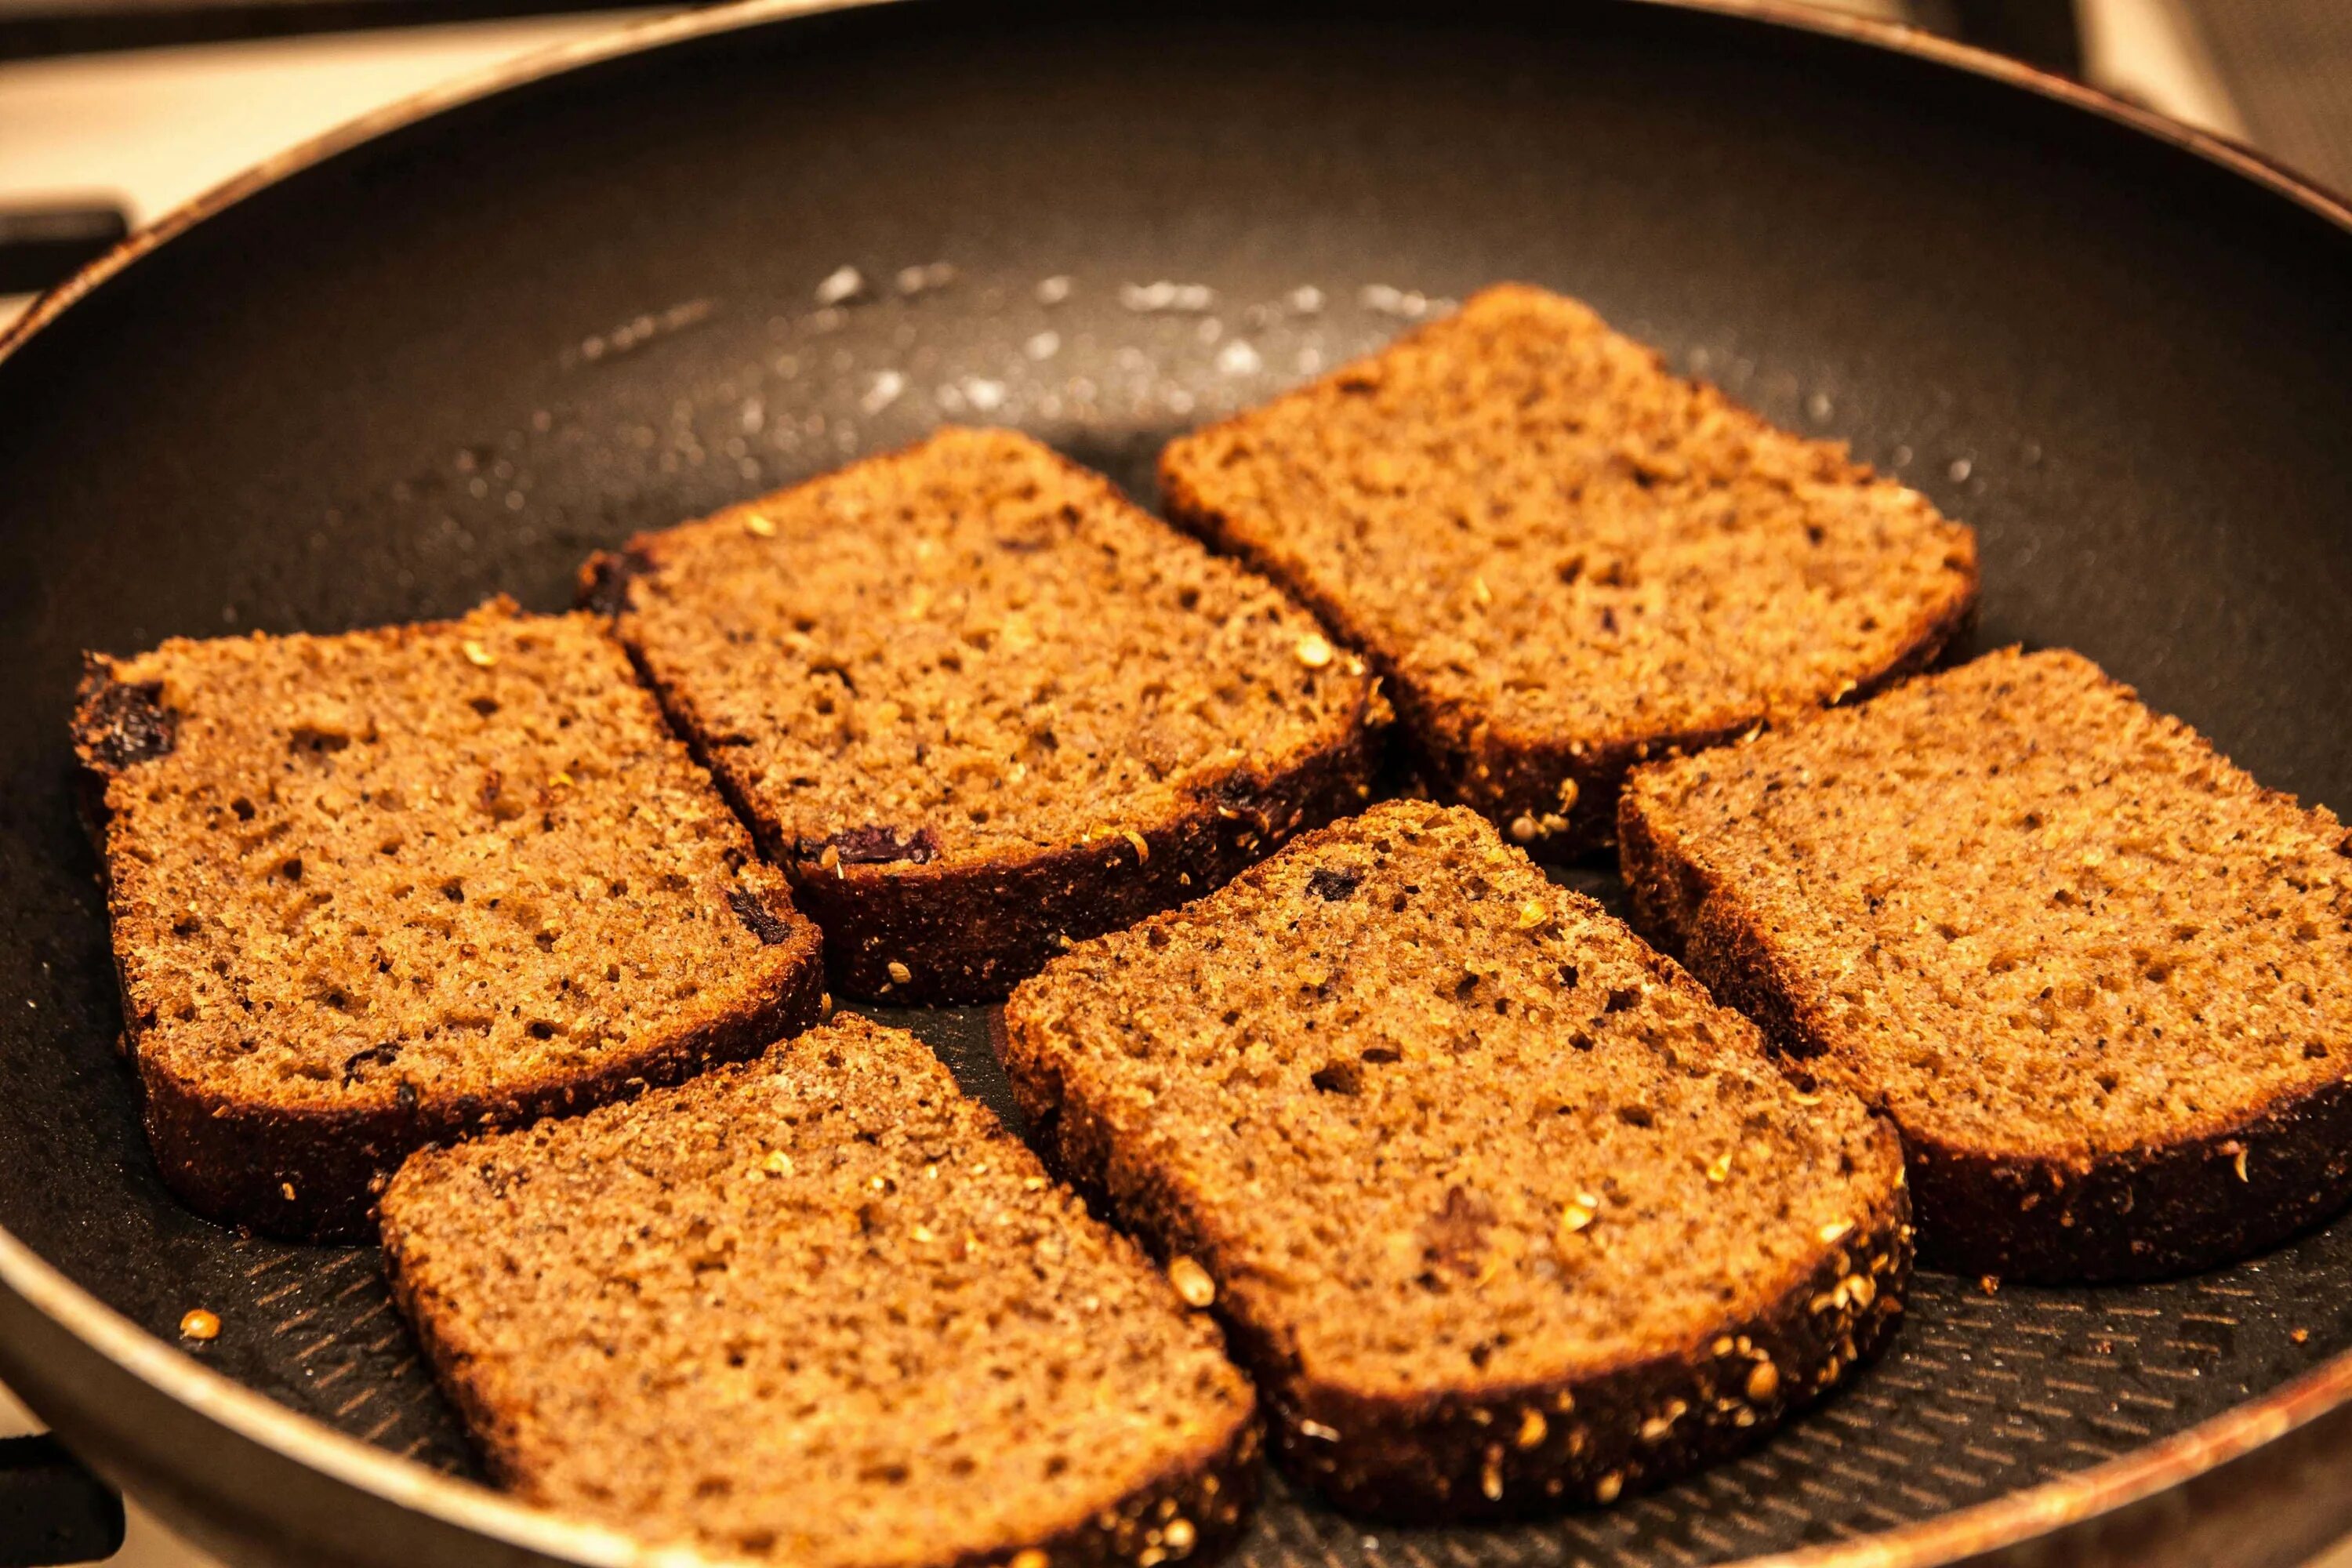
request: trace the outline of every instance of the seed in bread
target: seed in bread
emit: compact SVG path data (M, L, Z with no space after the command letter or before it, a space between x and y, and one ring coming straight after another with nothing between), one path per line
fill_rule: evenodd
M912 1037L846 1016L768 1054L629 1104L412 1158L384 1195L383 1242L394 1291L499 1479L533 1502L720 1556L824 1568L1023 1563L1145 1565L1207 1557L1231 1540L1249 1496L1256 1444L1252 1391L1224 1357L1213 1321L1187 1307L1137 1247L1096 1221Z
M643 1083L677 1079L715 1058L748 1056L815 1017L823 988L818 936L636 681L625 654L593 616L529 616L499 601L454 622L318 636L174 640L135 658L93 658L74 726L92 823L102 842L129 1046L151 1142L165 1178L193 1208L222 1221L299 1238L362 1235L380 1182L419 1143L596 1103Z
M2352 845L2334 816L2260 786L2185 724L2157 713L2078 654L2010 649L1741 745L1636 772L1623 798L1622 855L1636 921L1816 1072L1852 1086L1896 1119L1908 1152L1923 1255L1959 1272L2050 1280L2134 1279L2200 1268L2246 1255L2336 1209L2352 1189Z
M1916 494L1850 460L1843 446L1780 432L1710 387L1673 376L1652 351L1613 332L1582 304L1531 288L1501 285L1379 353L1276 402L1171 443L1160 468L1170 518L1283 582L1387 675L1405 728L1437 793L1477 808L1537 854L1565 856L1609 841L1621 776L1637 759L1727 741L1775 714L1843 700L1927 661L1969 616L1978 588L1974 536Z
M1212 897L1075 949L1013 993L1000 1046L1019 1101L1066 1169L1166 1255L1189 1300L1215 1301L1265 1400L1276 1454L1345 1508L1381 1515L1463 1519L1609 1501L1742 1446L1874 1353L1896 1322L1910 1253L1902 1165L1893 1130L1843 1091L1805 1094L1772 1066L1754 1028L1583 897L1553 886L1480 816L1460 808L1397 801L1307 837Z
M1015 432L946 429L917 447L633 543L590 567L591 599L616 610L616 628L770 855L789 869L803 907L825 929L835 991L898 1003L997 998L1063 944L1208 890L1290 836L1361 802L1389 713L1361 660L1334 657L1315 621L1271 586L1139 510L1105 482Z

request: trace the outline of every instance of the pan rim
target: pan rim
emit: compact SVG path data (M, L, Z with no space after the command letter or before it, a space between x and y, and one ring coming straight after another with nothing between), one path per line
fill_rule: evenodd
M0 1289L79 1343L160 1395L288 1461L398 1508L582 1568L656 1563L667 1568L719 1562L691 1548L656 1548L610 1530L523 1504L349 1436L210 1368L113 1310L0 1225ZM2252 1453L2352 1401L2352 1350L2257 1397L2103 1463L1927 1520L1838 1544L1743 1560L1726 1568L1926 1568L2029 1541L2119 1510ZM877 8L898 0L734 0L729 4L638 21L482 68L362 115L266 159L159 216L34 301L0 336L0 365L98 287L191 227L327 159L445 111L575 69L681 43L833 12ZM1892 51L2067 106L2149 137L2279 196L2352 237L2352 202L2252 149L2029 65L1900 25L1801 9L1785 0L1619 0L1669 10L1755 22Z
M0 364L82 297L166 241L234 205L342 152L441 112L572 69L677 43L828 12L877 8L900 0L730 0L713 6L648 18L478 69L356 117L257 163L158 216L35 300L0 335ZM1889 50L2041 96L2148 136L2254 184L2352 235L2352 199L2245 145L2029 64L1902 25L1856 16L1802 9L1789 0L1616 0L1656 8L1758 22Z

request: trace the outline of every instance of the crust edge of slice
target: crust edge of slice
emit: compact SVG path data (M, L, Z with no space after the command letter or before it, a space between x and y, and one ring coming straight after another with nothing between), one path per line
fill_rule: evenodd
M1706 1341L1561 1381L1527 1385L1439 1390L1405 1402L1313 1384L1268 1390L1269 1426L1281 1461L1349 1511L1413 1520L1508 1518L1599 1502L1661 1486L1751 1447L1791 1416L1832 1392L1854 1368L1874 1359L1894 1337L1908 1283L1912 1251L1906 1207L1896 1188L1893 1201L1874 1209L1799 1283L1751 1316L1723 1326ZM1594 1438L1574 1455L1561 1452L1549 1432L1529 1449L1517 1447L1529 1412L1554 1411L1564 1395ZM1768 1363L1775 1391L1755 1399L1747 1380ZM1307 1432L1308 1422L1341 1435L1336 1442ZM1727 1337L1730 1353L1717 1355L1711 1345Z
M803 916L782 950L757 1005L663 1035L589 1071L495 1097L464 1096L407 1109L393 1102L325 1111L264 1105L228 1096L176 1073L141 1052L138 1028L126 1026L142 1124L165 1182L187 1206L207 1218L279 1238L310 1242L363 1241L372 1234L381 1184L408 1152L425 1144L577 1113L637 1091L681 1082L720 1062L742 1059L817 1021L823 1011L820 939Z
M2223 1128L2168 1144L2108 1153L2089 1163L1962 1145L1900 1128L1924 1265L1950 1271L2054 1284L2138 1281L2195 1271L2260 1252L2352 1201L2352 1079L2340 1079L2304 1095L2273 1100ZM1755 1021L1776 1050L1798 1060L1822 1058L1831 1043L1740 897L1707 872L1670 826L1645 809L1647 793L1637 770L1619 804L1619 845L1632 925L1654 944L1681 962L1723 1003ZM2247 1151L2261 1151L2241 1181L2234 1162ZM1852 1086L1875 1105L1868 1086Z

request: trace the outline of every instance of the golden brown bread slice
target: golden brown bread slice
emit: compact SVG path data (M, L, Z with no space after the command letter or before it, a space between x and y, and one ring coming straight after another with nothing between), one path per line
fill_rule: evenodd
M135 658L93 658L74 725L93 827L102 841L127 1037L150 1139L166 1180L194 1209L219 1220L301 1238L363 1235L380 1183L415 1146L598 1102L761 1047L816 1016L823 985L818 937L635 679L625 654L592 616L525 616L500 600L458 621L345 634L172 641Z
M1638 759L1728 740L1770 716L1843 700L1929 660L1971 614L1978 585L1974 536L1917 495L1851 460L1842 446L1776 430L1711 387L1671 375L1653 351L1617 334L1578 301L1508 284L1480 292L1458 313L1277 401L1171 443L1160 464L1168 515L1287 585L1387 676L1405 729L1438 793L1477 808L1537 853L1559 857L1609 841L1619 780Z
M383 1240L394 1291L500 1479L528 1499L661 1542L801 1568L1144 1565L1208 1557L1232 1540L1249 1496L1257 1443L1251 1390L1223 1355L1218 1333L1128 1241L1092 1218L912 1037L846 1016L768 1054L625 1105L410 1159L383 1197Z
M2156 713L2077 654L2010 649L1744 744L1635 772L1623 797L1621 843L1637 923L1821 1076L1848 1084L1893 1115L1905 1134L1924 1256L1961 1270L2044 1279L2130 1279L2200 1268L2252 1252L2342 1205L2352 1187L2352 847L2334 816L2260 786L2183 723Z
M624 552L592 563L585 584L772 858L789 870L801 905L824 928L835 990L898 1003L997 998L1068 939L1114 928L1215 886L1299 829L1356 807L1367 793L1390 713L1360 659L1332 648L1313 619L1275 588L1129 505L1109 484L1013 431L946 430L922 443L703 521L634 540Z
M1744 1445L1872 1354L1895 1327L1910 1257L1903 1169L1893 1130L1844 1091L1804 1092L1773 1068L1754 1028L1583 897L1555 887L1473 812L1398 801L1307 836L1214 895L1058 957L1008 1002L1001 1052L1021 1104L1064 1166L1164 1254L1198 1300L1214 1300L1265 1399L1276 1451L1294 1471L1351 1510L1427 1518L1471 1518L1612 1500Z

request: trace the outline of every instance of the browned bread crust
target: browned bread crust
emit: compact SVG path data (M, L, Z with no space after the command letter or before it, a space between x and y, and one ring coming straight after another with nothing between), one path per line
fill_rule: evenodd
M2352 918L2344 869L2352 844L2331 815L2257 785L2180 722L2152 714L2079 655L2008 650L1898 689L1855 711L1800 722L1743 747L1636 772L1622 802L1620 844L1634 922L1790 1054L1882 1104L1902 1127L1924 1260L1962 1272L2053 1281L2135 1279L2199 1269L2259 1251L2340 1208L2352 1195L2352 1036L2336 1002L2295 978L2274 988L2261 970L2282 954L2343 973ZM1858 959L1890 976L1921 973L1985 900L1966 891L1890 929L1843 896L1846 883L1933 884L1962 867L1987 868L2065 909L2108 911L2088 936L1991 909L2004 948L1995 973L2033 976L2021 989L2063 1006L2070 984L2116 996L2150 984L2190 987L2175 1009L2157 992L2119 1018L2146 1053L2117 1059L2108 1024L2059 1025L2031 1070L2060 1120L2079 1110L2079 1128L1961 1123L1911 1086L1834 992ZM1976 1025L1956 1037L1925 1028L1906 1040L1946 1063L1937 1093L1948 1102L2008 1092L1974 1073L2010 1004L1987 998ZM2097 1121L2117 1084L2212 1051L2223 1073L2179 1088L2193 1114L2159 1101L2110 1123ZM2273 1042L2199 1032L2197 1014L2236 991L2271 998ZM2204 931L2181 898L2225 876L2242 909ZM1911 1011L1893 980L1863 1001L1871 1017ZM1923 842L1897 863L1884 833L1906 822ZM2234 971L2207 968L2234 949L2248 956ZM1936 850L1923 841L1956 837L1970 847Z
M688 1541L724 1555L818 1568L1129 1568L1213 1559L1234 1540L1254 1494L1259 1442L1252 1390L1224 1360L1214 1326L1189 1311L1135 1246L1093 1219L913 1037L845 1015L766 1056L585 1117L412 1157L384 1197L383 1243L394 1296L500 1483L536 1502L613 1523L649 1542Z
M845 868L840 876L805 869L794 880L794 901L824 929L832 982L842 994L914 1005L996 999L1075 941L1125 926L1226 881L1305 827L1321 824L1360 805L1381 765L1383 731L1367 726L1267 775L1238 769L1171 817L1138 827L1142 850L1123 835L1103 837L1020 858L996 858L982 864ZM775 822L730 788L728 793L772 857L797 868L804 865L777 843ZM893 963L904 963L915 980L898 985Z
M1360 659L1329 647L1310 616L1272 589L1131 506L1108 483L1013 432L946 430L916 447L683 527L639 537L583 570L582 601L607 612L670 716L824 932L835 992L907 1004L994 1000L1072 940L1117 928L1218 885L1295 833L1360 805L1381 763L1391 711ZM1049 716L1086 686L1097 773L1043 800L989 793L994 769L1059 767ZM1034 591L1061 617L1039 658L973 621L1011 621ZM1244 693L1282 692L1281 706L1247 708L1215 692L1228 684ZM806 737L838 725L847 738L826 753ZM1205 710L1225 730L1168 715ZM1039 753L1020 724L1047 725ZM926 563L958 561L946 580ZM1063 695L1034 697L1041 679Z
M104 862L129 1055L151 1146L166 1182L189 1206L212 1219L296 1239L349 1239L368 1235L381 1184L413 1148L582 1109L691 1075L714 1060L745 1057L815 1020L824 1005L820 941L661 721L616 646L587 617L523 617L500 600L461 620L317 637L173 643L132 659L90 656L73 724L85 817ZM366 867L317 854L289 861L284 847L376 820L388 847L366 850L413 873L444 910L440 889L483 868L447 858L467 834L535 809L567 817L597 784L541 783L576 754L628 770L615 790L655 789L708 820L661 854L615 847L593 870L622 879L677 875L722 904L709 923L708 959L734 972L708 993L640 1015L641 1032L562 1067L509 1069L477 1052L426 1068L393 966L472 972L457 952L393 951L415 930L415 906L382 901ZM409 778L446 773L453 798L385 807L362 797L333 803L341 828L320 819L345 751L415 750L403 724L492 727L494 666L504 675L585 693L578 729L540 743L517 731L467 743L467 761L492 746L509 782L434 753ZM538 864L527 837L501 876L572 875L592 868ZM290 973L303 965L341 1003L321 1009ZM526 961L536 970L587 962L559 955L560 931ZM350 923L321 938L306 924L323 909ZM289 949L279 927L288 921L325 955ZM307 910L255 891L262 884L318 901ZM254 1076L255 1052L283 1061L276 1082ZM473 975L490 992L518 980L503 972Z
M1854 699L1927 665L1972 619L1978 585L1974 533L1831 444L1782 433L1710 387L1672 375L1656 353L1613 332L1580 303L1521 285L1497 285L1379 353L1264 406L1176 440L1163 453L1159 472L1168 517L1286 585L1372 663L1394 700L1403 732L1435 794L1475 807L1539 858L1564 858L1611 842L1622 775L1647 758L1724 743L1776 714Z
M1059 1165L1215 1301L1265 1401L1274 1451L1290 1471L1353 1512L1421 1520L1503 1517L1617 1498L1742 1447L1879 1350L1896 1324L1911 1253L1901 1162L1892 1130L1843 1093L1804 1094L1768 1066L1754 1031L1588 901L1552 886L1476 816L1424 804L1397 802L1309 835L1209 898L1075 950L1014 991L997 1042L1019 1103ZM1736 1223L1759 1250L1736 1260L1706 1251ZM1394 899L1438 922L1384 934Z
M1872 1210L1841 1247L1828 1250L1812 1274L1748 1318L1727 1322L1711 1342L1581 1373L1572 1382L1433 1391L1406 1398L1368 1396L1344 1389L1267 1384L1268 1429L1277 1461L1350 1513L1416 1521L1506 1518L1549 1512L1569 1505L1612 1503L1747 1450L1790 1415L1829 1394L1849 1372L1877 1355L1894 1335L1911 1263L1909 1227L1899 1204ZM1754 1396L1756 1368L1769 1365L1780 1381L1765 1399ZM1266 1351L1243 1336L1236 1346L1245 1364L1259 1369ZM1686 1414L1657 1428L1678 1407Z
M747 1057L818 1020L824 1010L822 964L814 927L803 927L763 996L752 1006L689 1021L644 1049L561 1082L352 1110L271 1106L241 1100L142 1056L140 1028L131 1028L127 1042L149 1143L167 1184L184 1203L210 1220L296 1241L360 1241L373 1232L377 1194L394 1169L415 1148L557 1116L683 1080L716 1062Z

